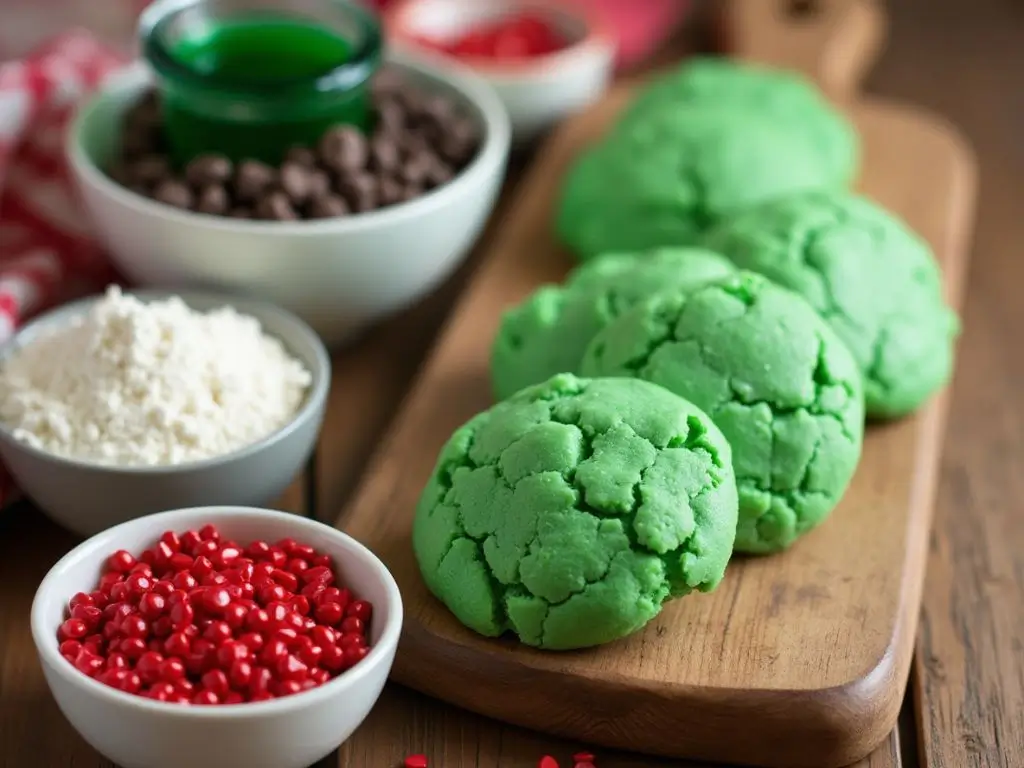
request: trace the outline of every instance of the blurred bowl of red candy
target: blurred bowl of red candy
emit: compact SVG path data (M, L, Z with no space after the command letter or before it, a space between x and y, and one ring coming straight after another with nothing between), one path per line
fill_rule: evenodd
M395 0L384 3L383 18L389 44L412 56L454 58L475 71L492 85L508 111L516 142L534 138L557 121L595 101L605 90L615 64L616 40L599 14L591 13L587 5L543 0Z

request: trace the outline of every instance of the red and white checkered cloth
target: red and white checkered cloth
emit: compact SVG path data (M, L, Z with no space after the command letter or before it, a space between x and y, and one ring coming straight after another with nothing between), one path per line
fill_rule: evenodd
M65 128L79 101L125 62L86 33L77 31L59 35L21 59L0 63L0 343L7 340L21 321L51 305L101 288L116 277L90 233L65 164L64 144ZM0 507L12 499L14 491L6 474L0 466Z

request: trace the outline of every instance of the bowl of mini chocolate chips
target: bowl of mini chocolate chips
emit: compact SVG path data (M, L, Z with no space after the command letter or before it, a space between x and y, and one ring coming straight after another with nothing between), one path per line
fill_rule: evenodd
M329 128L314 142L287 147L279 161L233 158L212 151L177 164L166 140L166 115L150 67L137 63L111 79L78 113L68 137L69 162L94 225L116 266L137 285L159 287L194 287L246 294L274 302L306 320L329 346L345 342L368 325L413 303L445 279L472 247L492 210L504 176L510 141L509 117L489 85L462 67L416 62L391 54L370 81L370 129L341 124Z

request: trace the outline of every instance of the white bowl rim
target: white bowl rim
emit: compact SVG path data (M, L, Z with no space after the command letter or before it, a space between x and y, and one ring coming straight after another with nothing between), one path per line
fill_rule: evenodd
M457 59L444 53L427 48L416 40L410 19L415 9L424 0L398 0L384 12L384 25L386 32L394 37L404 51L417 54L417 58L442 64L455 60L487 80L504 85L528 79L545 79L551 76L551 68L556 66L562 68L579 61L594 52L600 52L610 57L616 46L614 37L606 24L595 13L590 13L584 4L569 5L548 0L502 0L507 10L535 9L583 24L584 34L564 47L548 54L512 62L473 57Z
M314 351L315 365L311 367L312 384L301 407L284 425L254 442L220 455L168 465L131 465L127 466L103 464L47 452L18 439L8 425L0 420L0 439L35 458L68 467L115 475L166 475L212 468L257 454L285 438L305 422L329 395L332 382L332 370L330 356L320 336L306 323L294 314L270 302L246 296L226 294L184 288L180 291L165 289L125 290L123 294L149 300L178 297L187 305L196 300L236 308L242 315L249 308L288 324L307 337ZM67 320L83 314L102 299L104 294L97 293L55 307L37 316L16 331L7 341L0 345L0 369L13 350L20 348L22 339L40 326L48 325L54 316L65 315ZM260 323L262 332L280 341L279 337L266 329L261 318L255 317Z
M361 542L338 529L315 520L292 513L256 507L224 506L209 506L169 510L128 521L102 531L79 544L58 560L42 579L33 599L30 618L32 636L38 652L63 678L110 703L137 707L158 715L209 719L243 718L248 714L281 714L294 709L326 702L340 688L358 685L371 674L369 670L393 647L397 648L403 622L404 611L400 591L393 576L381 560ZM359 663L320 686L300 693L265 701L213 706L190 706L158 701L112 688L82 673L61 656L56 636L44 623L41 596L54 589L62 570L72 563L100 553L107 558L116 548L115 541L131 527L166 521L165 531L200 520L216 524L218 514L246 515L256 519L284 522L298 529L295 535L299 539L302 530L324 529L373 565L383 584L392 608L385 616L385 625L379 640Z
M180 210L137 194L112 180L91 159L80 141L84 124L105 100L116 94L140 90L151 78L149 67L143 60L136 60L112 74L76 112L65 140L65 152L76 175L91 187L136 213L160 217L175 223L214 231L238 232L281 237L349 234L376 227L387 227L406 219L438 212L447 206L451 198L477 186L503 164L509 152L511 140L511 123L505 106L489 84L469 68L450 61L428 62L390 50L386 55L387 62L400 68L438 80L458 92L460 98L476 109L482 118L484 134L474 159L451 180L418 198L376 210L335 218L289 222L236 219Z

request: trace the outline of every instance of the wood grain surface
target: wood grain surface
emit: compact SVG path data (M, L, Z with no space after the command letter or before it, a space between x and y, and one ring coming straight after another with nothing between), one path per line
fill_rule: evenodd
M721 43L734 57L766 65L796 70L812 75L820 88L834 99L849 98L858 90L884 44L888 17L883 3L877 0L727 0L718 15Z
M551 224L558 184L569 163L605 130L634 89L624 84L598 105L563 125L538 157L491 249L345 520L345 528L380 554L397 577L408 613L393 677L421 691L509 722L611 746L668 755L770 766L841 767L864 757L884 739L896 722L911 661L944 418L945 398L937 398L914 417L868 430L861 464L843 502L827 522L786 553L768 558L737 559L718 591L673 602L643 630L622 641L588 651L558 654L534 651L512 641L484 639L464 628L426 590L410 552L412 511L441 446L455 428L493 402L486 367L501 308L518 301L541 283L561 281L572 262L551 239ZM860 190L902 216L935 247L952 301L958 304L975 191L973 154L951 127L916 108L860 96L847 106L865 148ZM791 29L802 42L813 39L814 22L756 13L758 49L777 64L790 61L816 75L823 71L811 50L827 52L835 91L843 81L834 50L847 51L849 71L861 71L865 52L848 44L847 28L822 16L817 48L791 44ZM834 7L862 10L853 40L875 41L862 33L876 7L861 0L832 0ZM765 6L743 0L731 8L734 20Z
M927 768L1018 768L1024 765L1024 405L1024 302L1020 296L1024 280L1024 214L1024 13L1020 3L987 0L966 4L950 0L901 0L893 4L892 33L902 43L870 81L873 88L895 97L908 97L954 118L974 143L981 160L978 220L948 429L920 623L913 688L919 726L918 749Z
M1024 267L1019 251L1024 238L1024 172L1024 15L1012 0L891 0L889 44L868 79L868 91L921 104L953 119L972 139L981 163L981 196L968 296L926 583L915 674L899 732L856 768L1019 768L1024 765L1024 683L1020 679L1021 639L1024 635L1024 513L1021 508L1024 419L1024 358L1018 350L1024 333L1024 306L1019 299ZM27 505L0 516L0 766L7 768L112 768L70 729L47 692L28 632L27 609L41 573L78 540L60 531ZM332 423L319 464L320 512L332 516L348 498L382 430L387 426L459 291L479 261L479 253L429 301L382 324L356 346L335 355L336 387L329 418ZM426 753L432 768L535 768L540 754L556 755L563 767L580 744L509 726L390 684L379 706L329 764L345 768L396 768L407 753ZM708 765L597 750L599 768L704 767ZM677 36L660 55L664 63L689 50L690 40ZM498 224L509 214L505 203L494 214ZM493 241L486 236L479 251L488 250Z

